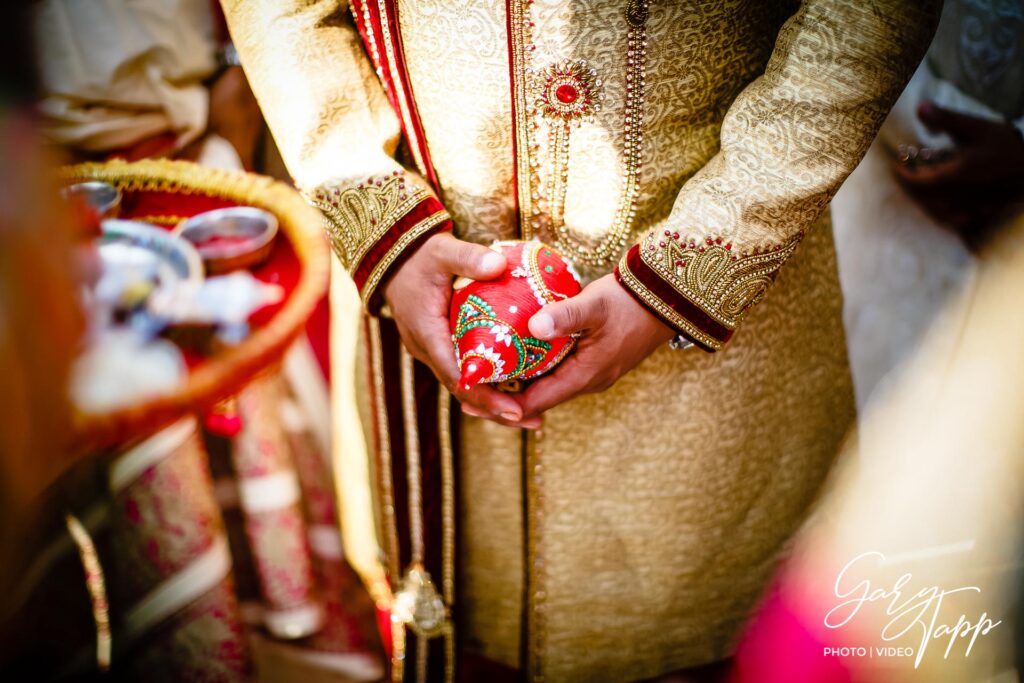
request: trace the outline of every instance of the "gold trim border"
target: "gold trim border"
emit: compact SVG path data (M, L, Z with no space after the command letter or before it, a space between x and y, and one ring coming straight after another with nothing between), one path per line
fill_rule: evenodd
M513 123L515 138L516 189L519 214L520 234L523 239L529 239L533 236L532 219L534 213L532 191L532 181L530 161L530 144L528 91L529 85L525 47L529 40L529 36L525 35L525 4L523 0L506 0L510 53L510 68L512 73Z
M690 322L669 306L637 279L630 269L626 261L626 257L622 257L619 264L619 274L622 281L629 289L676 327L715 351L719 350L725 345L721 341L705 333Z
M98 669L105 673L111 665L112 645L112 636L109 615L109 603L107 598L106 579L93 540L80 520L71 513L65 513L65 522L67 529L77 548L86 577L86 585L91 601L93 617L96 628L96 660Z
M381 509L388 572L391 582L400 580L397 527L392 479L392 463L388 416L384 397L383 354L379 319L368 315L371 372L373 377L374 403L373 407L376 417L378 451Z
M447 683L453 683L455 676L455 620L454 616L455 590L455 545L456 539L454 461L454 456L451 439L451 397L444 385L439 383L438 392L438 428L441 462L442 502L442 594L449 613L448 626L444 634L445 642L445 679Z
M385 254L374 267L364 284L361 298L365 307L369 304L379 284L388 269L398 258L405 248L422 235L450 218L447 210L442 210L416 223L412 228L405 232Z

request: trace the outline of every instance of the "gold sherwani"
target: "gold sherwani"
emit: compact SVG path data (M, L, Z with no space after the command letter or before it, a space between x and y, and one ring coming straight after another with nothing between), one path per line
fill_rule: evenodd
M546 680L634 680L724 657L783 549L815 496L853 413L832 237L822 215L832 195L861 157L928 44L936 10L920 2L827 0L796 2L664 0L512 0L482 3L376 0L347 7L336 1L225 0L229 25L251 82L296 181L324 212L326 229L372 315L378 311L380 284L408 251L434 231L448 229L472 241L537 236L563 249L587 279L610 273L654 314L705 350L659 350L605 393L580 397L546 413L542 430L527 434L464 417L458 432L458 578L456 620L462 648ZM382 445L392 455L396 439L381 443L379 415L375 429L378 534L394 586L399 543L393 543L395 481L380 478ZM376 317L368 325L370 365L383 354ZM391 389L377 372L378 408Z

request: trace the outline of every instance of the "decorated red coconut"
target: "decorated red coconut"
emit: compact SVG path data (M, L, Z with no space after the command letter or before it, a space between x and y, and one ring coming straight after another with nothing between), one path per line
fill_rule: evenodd
M572 297L581 291L579 277L568 260L553 248L537 240L496 242L491 247L505 256L507 264L505 272L495 280L477 281L462 278L456 282L451 305L450 322L455 353L461 374L460 383L466 390L478 383L494 383L535 378L552 369L572 350L575 339L569 336L540 341L530 335L527 321L545 305Z

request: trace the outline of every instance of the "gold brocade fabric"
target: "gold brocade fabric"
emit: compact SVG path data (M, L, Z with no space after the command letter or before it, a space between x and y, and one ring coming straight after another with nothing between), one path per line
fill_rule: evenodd
M523 554L522 431L503 427L491 422L466 416L462 420L461 438L463 445L460 461L462 515L459 530L463 545L461 560L464 568L460 592L460 611L464 618L462 626L468 647L488 658L515 667L519 666L519 647L522 623L524 577Z
M755 308L726 351L718 354L662 348L603 394L584 396L548 413L535 457L543 466L543 480L532 488L545 512L536 532L543 564L531 568L530 578L543 592L544 639L530 644L549 680L636 680L725 657L770 575L787 539L806 514L854 416L830 226L824 219L783 271L765 301Z
M629 65L631 29L625 0L535 0L517 8L530 22L530 45L519 32L510 37L530 73L510 71L507 12L517 4L397 0L397 16L412 93L440 185L439 195L462 238L484 243L521 234L515 207L522 183L564 189L564 237L584 250L599 243L615 225L627 182L634 172L638 189L624 247L677 230L697 240L724 238L737 255L785 244L788 259L759 305L714 313L732 325L745 315L732 340L718 354L661 349L603 394L581 397L551 411L524 453L520 432L466 420L462 432L460 639L471 649L550 681L635 680L724 657L792 531L804 518L854 413L841 321L841 304L830 228L814 223L849 172L855 167L926 47L934 24L934 3L850 0L651 2L643 28L644 70ZM348 187L364 176L391 173L398 127L342 2L225 1L233 37L289 168L306 187ZM515 85L537 89L537 74L567 60L583 60L603 105L563 134L535 115L537 147L530 150L536 176L517 172L514 140L534 112L512 116ZM640 166L632 168L624 153L628 72L644 79ZM620 253L580 268L585 280L610 273ZM526 501L518 501L522 471L526 471ZM541 220L540 238L558 238ZM675 288L674 274L658 273Z
M416 170L404 168L395 158L400 138L399 120L389 105L385 92L364 50L347 4L333 0L283 2L279 0L223 0L222 4L235 47L243 61L244 68L290 174L308 199L324 213L324 228L340 261L353 275L368 250L422 199L434 196ZM366 282L360 282L364 302L369 302L384 273L376 267ZM420 232L448 217L442 210L429 226L419 225ZM384 260L398 257L393 251Z

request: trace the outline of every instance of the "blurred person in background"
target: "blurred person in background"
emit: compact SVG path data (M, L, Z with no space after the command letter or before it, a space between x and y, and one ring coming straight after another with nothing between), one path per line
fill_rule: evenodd
M1014 683L1019 680L1024 502L1024 422L1020 419L1024 396L1024 312L1018 299L1024 288L1024 3L1017 1L947 0L934 43L863 161L833 202L850 355L861 420L846 446L820 509L794 544L795 550L740 644L731 681L747 683L769 679L811 683L926 681Z
M887 119L874 146L832 202L840 276L844 294L844 318L858 407L862 408L887 374L912 352L950 295L972 279L978 263L978 252L996 228L1024 209L1024 3L1020 0L946 0L938 31L927 55Z
M52 201L57 185L52 172L56 159L43 150L33 106L38 87L32 63L27 3L13 2L0 6L0 24L17 29L0 46L0 373L3 389L0 393L0 594L8 595L21 557L20 537L30 508L42 491L71 463L66 441L70 432L71 408L66 397L66 382L84 324L75 296L82 272L73 255L72 217L65 204Z
M60 162L153 159L187 160L229 170L255 170L264 163L264 123L226 34L218 3L207 0L100 0L96 2L42 0L20 15L32 41L14 63L38 65L38 85L21 93L32 121L4 152L4 173L50 153ZM223 431L209 430L198 455L217 477L216 495L231 528L231 554L223 571L243 604L245 617L262 642L288 641L288 656L261 660L265 671L295 676L295 666L334 672L368 669L356 656L367 652L366 626L352 627L353 599L348 588L357 588L343 564L330 467L330 408L325 375L304 336L287 352L284 362L214 409ZM49 655L74 650L81 638L93 637L78 619L86 586L78 566L63 574L71 546L62 515L72 506L112 517L119 503L110 491L109 469L151 447L151 462L183 461L178 446L162 444L158 435L80 458L87 483L68 475L42 497L43 487L69 471L63 461L59 467L4 471L4 481L20 492L8 500L32 507L44 521L33 529L32 565L13 568L16 587L0 615L5 631L0 663L43 678L87 670L80 659ZM204 555L198 550L168 577L154 571L165 549L203 524L202 491L175 491L175 480L150 477L155 494L141 503L142 517L157 516L162 522L140 532L151 555L137 556L123 546L106 547L87 519L81 529L109 573L117 555L156 593L169 590L172 598L159 603L166 614L142 637L125 625L125 605L110 604L115 672L122 676L134 665L147 666L148 646L158 642L168 675L190 669L212 678L246 674L265 648L230 648L237 633L222 641L221 623L187 632L180 614L209 606L202 573ZM4 186L3 200L19 203L10 216L25 232L0 257L11 274L48 279L8 289L12 320L23 316L26 322L9 333L14 342L23 343L32 335L44 340L35 356L15 357L0 333L3 366L24 371L9 373L17 390L37 361L52 374L34 388L53 406L48 427L31 442L22 434L42 419L29 411L39 401L22 401L5 414L24 428L6 430L3 439L57 457L68 433L67 369L82 346L59 314L34 320L42 297L61 298L77 312L72 268L50 278L51 264L31 258L30 247L50 246L49 259L61 259L58 227L42 207L60 213L56 183L42 184L40 171ZM259 488L238 474L233 456L244 448L259 455L254 470L275 475L285 486ZM275 513L286 507L288 525L256 524L245 516L252 507ZM272 601L278 584L300 596L284 608ZM118 379L95 377L115 394L140 378ZM49 342L66 352L67 358L50 358ZM169 512L161 506L170 499L179 504ZM314 504L319 517L302 517ZM22 214L39 220L34 227ZM4 399L21 397L13 390Z
M778 680L793 683L893 682L1014 683L1020 680L1021 589L1024 584L1024 419L1024 311L1019 302L1024 283L1024 219L1017 218L980 253L976 275L943 308L916 353L872 397L819 510L795 542L795 550L739 647L732 683Z
M83 3L72 0L43 0L36 5L34 26L43 93L40 108L47 137L82 159L168 157L183 158L216 167L255 169L264 122L226 35L218 4L209 0L97 0Z

